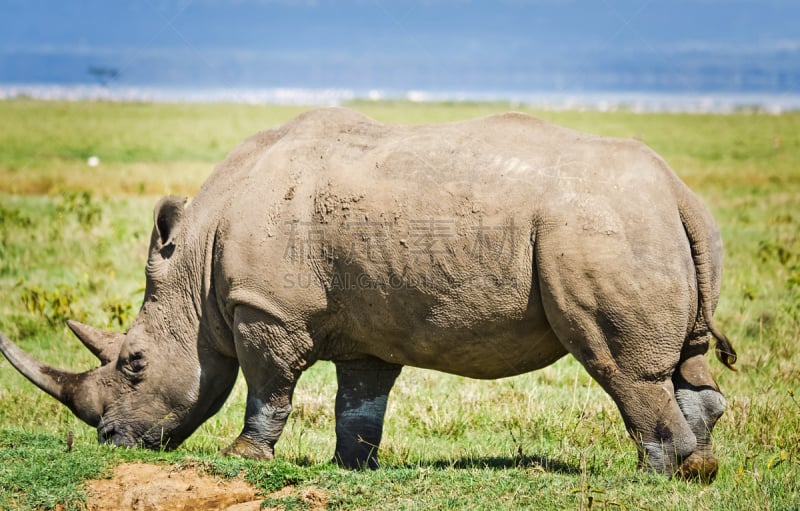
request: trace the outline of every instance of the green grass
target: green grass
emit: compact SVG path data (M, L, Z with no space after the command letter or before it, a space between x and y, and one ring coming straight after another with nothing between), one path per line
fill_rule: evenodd
M107 476L114 465L127 460L180 464L192 460L221 475L241 474L268 493L286 484L321 487L331 493L330 508L355 509L616 508L629 509L797 509L800 504L800 169L800 114L727 116L576 112L533 112L553 122L594 133L642 139L661 154L677 172L708 203L721 227L726 248L726 267L717 321L740 353L739 373L731 373L714 360L711 368L730 405L715 430L716 451L722 465L717 481L709 487L636 472L636 453L613 403L574 360L566 358L541 371L498 381L477 381L406 367L390 399L382 453L384 468L375 472L348 472L325 464L333 452L335 373L331 364L321 362L303 375L295 396L295 410L277 447L279 460L270 464L220 458L215 454L239 433L243 417L245 388L240 381L224 408L173 454L97 446L96 433L14 371L5 360L0 360L0 509L81 508L84 497L82 480ZM0 101L0 318L0 330L44 361L80 371L97 363L64 328L67 317L122 331L138 309L144 286L144 266L155 200L165 193L193 194L214 166L237 143L254 132L293 117L301 108L268 106L18 102ZM353 106L379 119L394 122L432 122L462 119L508 109L508 105L364 103ZM271 498L267 504L300 509L305 505L294 497ZM85 159L94 154L102 160L99 167L87 167ZM65 437L74 432L74 449L66 453Z

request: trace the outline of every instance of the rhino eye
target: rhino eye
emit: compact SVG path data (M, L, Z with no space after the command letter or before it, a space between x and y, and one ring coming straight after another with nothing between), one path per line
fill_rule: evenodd
M142 353L138 352L130 355L124 363L122 367L125 372L131 375L136 375L142 371L145 367L145 362L144 362Z
M135 354L130 358L129 363L130 368L133 372L137 372L141 371L144 367L144 363L142 359L141 354Z

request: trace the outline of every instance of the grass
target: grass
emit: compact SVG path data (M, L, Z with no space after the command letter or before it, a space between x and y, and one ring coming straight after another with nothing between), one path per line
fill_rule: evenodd
M335 373L331 364L319 363L302 377L295 396L295 410L278 445L278 462L258 463L220 458L215 454L239 433L244 410L245 387L240 381L225 406L175 453L156 453L97 445L95 432L13 370L5 360L0 361L0 509L80 509L84 501L82 480L107 476L114 464L131 460L177 464L199 461L212 473L242 475L268 493L288 483L323 488L331 494L329 508L354 509L616 508L625 509L797 509L800 504L800 220L800 115L695 115L574 112L533 112L548 120L589 132L642 139L661 154L714 211L726 244L726 266L717 322L734 342L740 356L739 373L731 373L714 361L711 368L730 405L715 430L716 451L722 466L717 481L709 487L636 472L636 456L614 404L575 361L567 357L541 371L487 383L406 367L390 399L382 455L384 468L375 472L347 472L325 464L333 452ZM296 115L302 108L273 106L58 103L17 100L0 102L0 271L0 330L42 360L78 371L91 367L97 362L63 326L67 317L122 331L136 313L143 291L143 271L155 200L165 193L192 195L216 163L244 137ZM394 122L433 122L466 118L508 109L504 104L364 103L353 106L379 119ZM267 504L303 509L295 497L271 498ZM68 453L64 441L72 431L75 447ZM99 156L99 167L86 166L87 157Z

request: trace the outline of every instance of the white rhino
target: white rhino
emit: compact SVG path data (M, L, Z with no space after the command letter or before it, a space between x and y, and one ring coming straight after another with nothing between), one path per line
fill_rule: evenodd
M147 285L140 313L126 334L110 333L70 321L71 328L103 365L80 375L43 365L0 335L0 349L20 372L98 430L100 442L152 448L176 447L222 406L241 368L248 387L244 429L225 453L269 460L290 412L293 389L302 372L318 360L333 360L337 370L335 461L347 467L375 467L388 394L404 364L489 380L542 368L570 353L613 398L639 450L640 467L707 480L714 478L718 464L711 450L711 430L726 406L704 356L714 336L720 361L731 368L736 356L730 342L715 328L712 316L719 297L722 253L720 235L709 212L658 156L639 142L586 135L516 113L438 125L412 126L381 124L349 109L316 109L243 141L216 169L188 207L183 199L167 197L158 202L146 271Z

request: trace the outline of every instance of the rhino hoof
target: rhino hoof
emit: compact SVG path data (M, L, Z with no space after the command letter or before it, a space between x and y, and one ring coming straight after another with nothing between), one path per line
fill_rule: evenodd
M265 461L274 459L273 449L269 447L257 443L247 438L242 437L238 437L231 445L221 450L220 454L227 457L239 457L247 459L261 460Z
M380 468L380 465L377 458L373 456L366 459L360 458L344 458L337 454L330 462L337 465L340 467L353 470L376 470Z
M697 451L695 451L681 463L675 475L687 480L698 481L707 484L713 482L716 477L718 470L718 462L714 455L709 453L703 454Z

